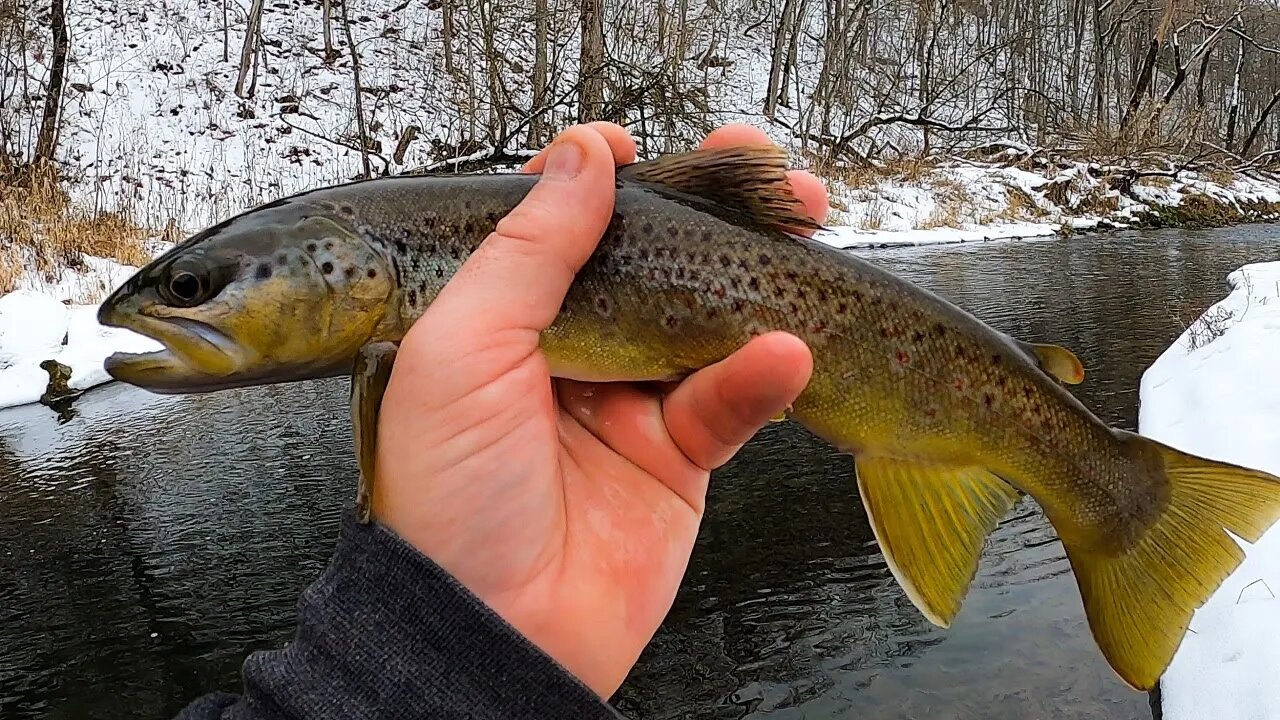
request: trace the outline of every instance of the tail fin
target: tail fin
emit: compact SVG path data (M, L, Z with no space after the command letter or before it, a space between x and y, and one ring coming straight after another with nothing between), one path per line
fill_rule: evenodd
M1093 635L1110 664L1127 683L1140 690L1152 689L1174 656L1195 610L1201 606L1244 559L1244 552L1225 530L1253 543L1280 517L1280 479L1267 473L1189 455L1133 433L1115 429L1117 436L1141 455L1159 455L1169 487L1169 500L1160 517L1121 552L1064 545L1075 573Z

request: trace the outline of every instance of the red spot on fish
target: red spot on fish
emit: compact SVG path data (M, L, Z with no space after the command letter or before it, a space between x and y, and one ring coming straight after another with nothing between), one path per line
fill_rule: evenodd
M954 388L959 391L963 391L965 387L965 381L961 378L956 378L953 383Z
M983 401L986 408L991 409L994 403L994 396L990 393L983 393Z
M937 415L937 410L931 407L925 409L924 413L927 419L935 419Z
M909 354L904 351L899 350L896 354L897 359L899 363L905 365L909 364L910 360Z
M811 332L815 334L820 334L825 332L826 328L825 323L819 320L814 322L811 327Z
M725 298L727 294L726 288L722 285L717 285L713 291L717 298Z

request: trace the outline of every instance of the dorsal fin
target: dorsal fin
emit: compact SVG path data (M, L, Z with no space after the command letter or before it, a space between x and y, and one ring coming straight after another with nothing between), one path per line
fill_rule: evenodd
M818 230L823 228L809 216L803 204L794 194L786 175L788 154L782 148L772 145L748 145L705 149L669 155L620 167L617 174L619 179L661 187L708 201L723 209L742 214L747 221L764 226L782 229Z
M1018 345L1033 358L1037 361L1042 370L1064 383L1074 385L1084 381L1085 371L1081 362L1071 351L1063 347L1055 345L1017 341Z

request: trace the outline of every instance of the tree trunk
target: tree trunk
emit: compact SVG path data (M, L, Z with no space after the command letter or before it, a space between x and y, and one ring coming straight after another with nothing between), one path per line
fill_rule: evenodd
M348 13L349 0L342 0L341 5L342 21L346 40L351 57L353 77L355 110L358 132L358 140L361 153L363 178L368 178L372 177L369 155L369 141L365 124L362 97L363 91L360 74L359 54L354 39Z
M61 108L66 61L68 50L68 37L63 0L52 0L50 21L53 40L53 53L46 99L35 154L36 161L50 166L53 162L58 132L58 124Z
M771 117L775 114L785 70L787 55L790 45L790 38L797 0L784 0L783 10L775 31L773 40L770 69L766 96L764 102L764 115Z
M337 60L338 54L334 48L332 36L332 0L322 0L322 32L324 48L324 61L326 65L331 65Z
M454 71L454 62L452 44L454 33L454 0L443 0L442 9L442 34L444 61L446 72L452 75Z
M238 75L235 87L235 93L243 99L252 96L252 90L247 87L257 49L257 43L264 6L264 0L253 0L249 13L241 55Z
M579 122L588 122L603 119L604 101L604 57L602 0L580 0L581 47L580 60L581 91L579 109Z
M1225 146L1228 150L1232 148L1235 139L1241 95L1241 75L1245 57L1245 40L1240 39L1234 72L1230 102L1228 113L1225 141ZM1205 57L1209 56L1211 52L1206 52Z
M1247 156L1264 127L1267 119L1274 108L1280 101L1280 91L1277 91L1262 111L1259 117L1253 126L1242 147L1240 153L1241 156Z
M225 63L229 62L229 33L228 10L228 0L222 0L221 6L222 14L222 62Z
M541 147L544 142L544 114L547 109L543 107L547 103L548 47L548 16L549 10L547 0L535 0L535 55L533 69L533 96L527 146L531 148Z

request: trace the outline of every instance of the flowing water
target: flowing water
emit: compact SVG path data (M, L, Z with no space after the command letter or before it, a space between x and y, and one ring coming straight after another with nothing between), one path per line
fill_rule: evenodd
M276 646L290 638L297 593L319 573L332 549L341 506L352 498L354 472L344 381L326 381L186 397L156 396L116 384L87 393L66 425L40 405L0 412L0 718L168 718L199 693L240 689L239 665L249 651ZM962 613L948 632L934 628L921 617L889 576L855 492L850 461L790 422L768 427L713 479L708 515L675 609L614 701L635 720L678 718L1150 718L1148 696L1129 690L1114 677L1092 643L1063 550L1034 504L1024 500L995 533ZM1243 263L1280 258L1280 227L1246 226L1219 230L1114 233L1063 240L869 251L867 256L964 306L991 324L1022 339L1063 343L1085 360L1089 378L1074 391L1108 423L1135 428L1140 374L1200 311L1225 293L1225 274Z

